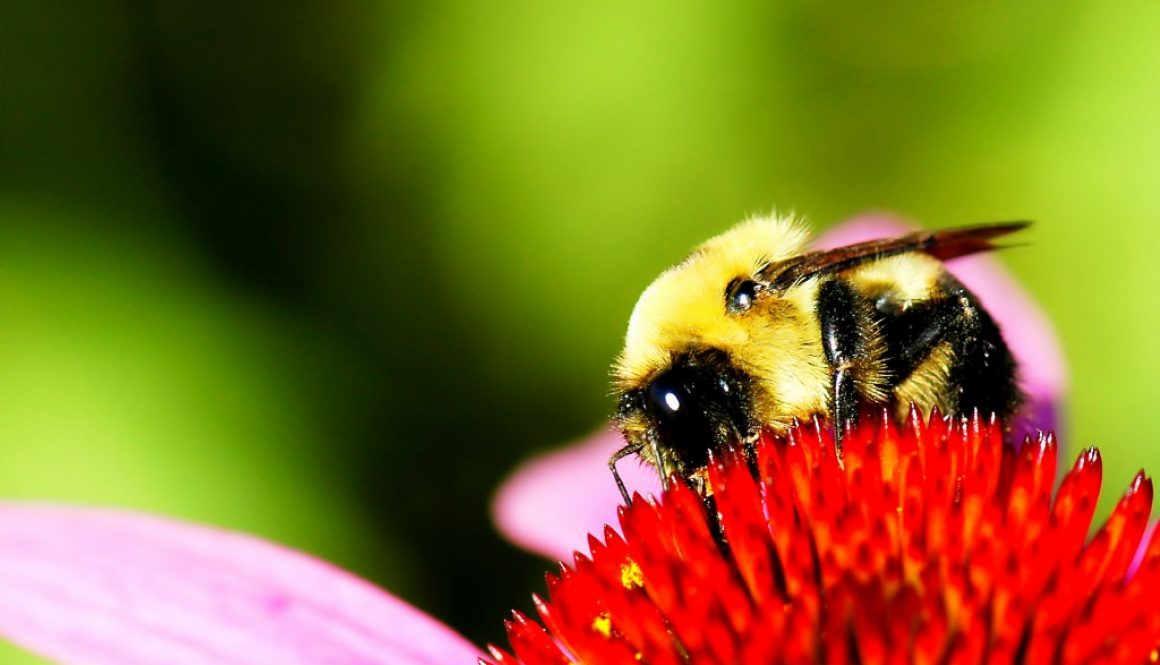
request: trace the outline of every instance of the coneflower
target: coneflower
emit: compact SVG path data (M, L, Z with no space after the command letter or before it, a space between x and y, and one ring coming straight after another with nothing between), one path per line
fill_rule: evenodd
M539 665L573 663L1143 663L1158 660L1160 643L1160 538L1153 536L1133 568L1148 522L1153 492L1151 480L1140 471L1103 527L1087 539L1102 480L1101 454L1094 448L1083 450L1054 493L1058 448L1051 434L1027 441L1018 451L1006 443L998 423L932 416L928 423L913 413L902 426L886 415L854 425L838 455L827 429L814 422L796 427L783 437L763 436L752 452L729 451L710 462L708 501L675 480L656 502L638 497L620 513L620 532L606 528L602 539L590 538L590 552L548 578L548 597L535 599L539 623L518 612L507 624L512 653L492 646L491 663Z

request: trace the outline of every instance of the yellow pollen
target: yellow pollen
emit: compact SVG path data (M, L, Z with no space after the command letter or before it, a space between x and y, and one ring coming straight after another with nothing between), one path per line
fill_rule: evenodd
M593 619L592 625L592 629L606 638L611 636L611 628L612 624L611 619L607 612L604 612Z
M1160 661L1160 649L1153 649L1150 654L1149 657L1150 662L1155 663Z
M621 583L626 589L639 588L644 586L643 572L639 566L635 561L630 560L621 566Z

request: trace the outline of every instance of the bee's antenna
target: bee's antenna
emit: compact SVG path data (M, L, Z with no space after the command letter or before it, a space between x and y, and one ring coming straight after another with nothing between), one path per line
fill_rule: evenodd
M624 500L626 506L631 504L631 498L621 477L617 468L617 464L620 460L629 455L638 453L645 445L638 443L631 443L616 451L611 457L608 462L609 468L620 491Z

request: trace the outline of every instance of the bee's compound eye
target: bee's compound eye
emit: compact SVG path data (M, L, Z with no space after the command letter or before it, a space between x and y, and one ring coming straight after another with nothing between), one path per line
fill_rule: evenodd
M751 308L757 297L758 284L753 280L734 280L730 285L726 293L726 306L728 311L733 314L744 312Z
M672 382L663 380L656 380L648 387L648 399L652 411L656 414L674 420L683 409L688 410L691 406L689 396L684 388Z
M659 444L684 464L695 468L706 464L710 448L717 442L723 411L721 392L713 376L706 374L703 367L694 368L678 367L655 377L649 385L644 398L646 409L659 437Z

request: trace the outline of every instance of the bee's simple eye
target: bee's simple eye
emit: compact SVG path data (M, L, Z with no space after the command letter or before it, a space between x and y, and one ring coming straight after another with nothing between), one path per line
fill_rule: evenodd
M726 306L728 311L733 314L744 312L751 308L756 298L758 286L756 282L752 280L736 280L730 284L726 294Z

